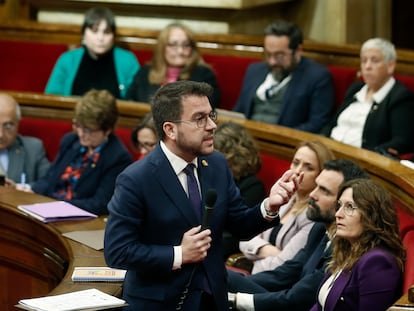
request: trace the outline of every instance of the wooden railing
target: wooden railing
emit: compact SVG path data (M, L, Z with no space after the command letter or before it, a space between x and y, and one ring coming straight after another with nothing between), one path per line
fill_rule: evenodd
M292 157L295 149L299 142L311 139L319 139L331 149L337 157L354 160L362 167L376 180L383 184L404 207L408 213L414 216L414 171L402 165L398 162L370 151L340 143L325 137L284 127L247 120L232 119L228 117L219 116L219 121L228 120L242 123L252 134L257 140L262 153L289 161ZM76 103L76 97L66 97L26 92L7 92L19 101L22 108L23 116L28 117L70 120L73 116L73 108ZM118 101L120 116L119 126L130 127L151 109L148 104L123 101Z
M81 27L76 25L54 24L23 20L7 21L0 21L0 39L66 44L69 46L79 45L81 40ZM224 34L197 34L196 37L202 53L255 57L262 58L262 51L263 37L255 35L232 34L228 35ZM306 40L304 42L304 54L318 62L327 65L333 65L359 68L359 58L360 46L348 44L344 45L330 44ZM118 28L117 33L116 40L118 44L130 49L140 49L151 50L154 46L158 32L154 30L150 30L126 28ZM414 75L414 51L408 50L398 49L398 64L396 69L396 73Z

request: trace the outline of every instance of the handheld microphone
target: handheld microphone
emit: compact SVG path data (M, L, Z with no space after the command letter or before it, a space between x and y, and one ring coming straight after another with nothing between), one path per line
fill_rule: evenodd
M206 203L203 218L201 230L205 230L205 229L209 228L211 218L217 198L217 193L215 189L209 189L206 194L206 199L205 201Z

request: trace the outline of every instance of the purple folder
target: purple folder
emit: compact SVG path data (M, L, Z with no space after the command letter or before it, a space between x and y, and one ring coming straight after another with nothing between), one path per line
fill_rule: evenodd
M61 221L76 220L80 220L92 218L96 218L98 216L94 214L79 208L67 202L63 201L55 201L51 202L38 203L25 205L19 205L18 208L29 215L45 223L52 222Z

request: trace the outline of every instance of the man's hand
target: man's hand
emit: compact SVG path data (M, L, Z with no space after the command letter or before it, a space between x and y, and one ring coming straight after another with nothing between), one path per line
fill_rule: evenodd
M200 232L201 226L192 228L183 234L183 238L181 243L182 251L182 264L189 263L200 262L207 256L207 252L211 245L211 230L207 229Z
M280 206L288 202L293 195L296 191L299 185L303 178L303 173L297 174L292 170L287 170L283 175L272 187L270 192L267 209L271 212L276 212L279 210Z

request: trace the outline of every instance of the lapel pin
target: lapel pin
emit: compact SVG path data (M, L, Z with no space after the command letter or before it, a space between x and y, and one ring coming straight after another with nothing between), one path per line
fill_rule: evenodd
M207 167L208 166L208 162L206 160L202 160L201 162L202 166Z

